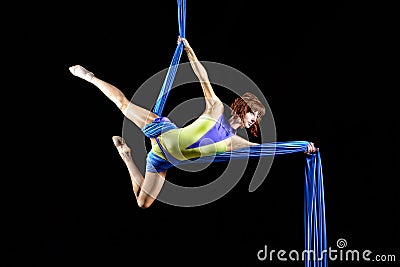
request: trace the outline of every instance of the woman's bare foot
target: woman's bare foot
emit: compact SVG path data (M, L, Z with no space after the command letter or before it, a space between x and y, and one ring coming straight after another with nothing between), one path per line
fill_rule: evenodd
M79 65L75 65L70 67L69 68L70 72L74 75L83 79L89 82L91 81L94 76L94 74L83 67Z
M112 139L114 144L123 160L127 159L125 158L131 159L131 150L128 146L123 138L119 136L113 136Z

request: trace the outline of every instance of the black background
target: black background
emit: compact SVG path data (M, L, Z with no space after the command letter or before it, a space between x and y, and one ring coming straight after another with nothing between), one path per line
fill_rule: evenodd
M83 65L100 77L118 87L129 97L152 75L168 67L176 45L178 30L176 1L138 1L130 4L117 1L103 3L63 1L51 4L36 3L8 9L14 14L15 21L8 22L5 54L11 61L6 67L13 97L3 100L13 107L4 113L4 121L11 124L4 143L12 149L3 165L13 168L7 176L11 182L6 206L9 237L7 255L11 256L7 266L60 266L85 265L134 266L140 264L190 265L194 264L264 266L304 266L303 262L257 261L257 252L267 244L269 249L302 250L304 239L303 231L304 155L289 155L276 158L265 182L253 193L247 192L254 163L250 164L239 184L218 201L200 207L184 208L156 202L147 211L137 207L127 171L111 141L111 136L120 134L124 116L99 90L69 73L68 67L77 64ZM345 1L277 1L273 2L219 1L187 1L186 36L200 60L222 63L237 69L249 76L263 92L273 112L278 141L311 140L321 149L324 179L328 246L336 249L336 239L345 238L349 249L370 250L375 254L396 255L399 262L398 229L398 175L396 91L398 84L392 63L396 63L393 42L395 36L393 7ZM222 167L217 165L197 175L171 170L171 177L182 177L175 181L194 185L207 183ZM330 261L329 266L394 266L389 262L360 262ZM201 95L200 85L192 84L191 89ZM188 61L184 53L180 62ZM178 96L183 100L191 94Z

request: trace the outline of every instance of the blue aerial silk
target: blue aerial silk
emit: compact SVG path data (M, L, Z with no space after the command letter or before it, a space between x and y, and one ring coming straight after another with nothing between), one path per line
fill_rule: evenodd
M315 154L307 155L306 159L305 176L304 208L304 218L305 240L305 251L313 253L306 253L305 262L307 267L326 267L328 264L328 251L326 233L325 203L324 198L324 192L323 179L322 166L320 153L319 151Z
M306 267L327 267L328 262L327 253L326 224L325 214L324 193L322 167L320 153L319 151L314 154L306 155L305 177L304 200L304 213L305 257L304 259ZM265 143L258 145L232 151L229 151L211 156L202 157L195 159L198 163L221 162L233 159L248 158L253 158L286 154L299 152L304 153L307 149L308 141L290 141L288 142L281 142ZM162 112L171 89L183 50L183 44L181 41L176 48L174 54L157 100L152 111L162 118ZM148 137L156 137L163 132L176 127L169 120L160 119L142 129ZM179 36L185 39L186 9L186 0L177 0L178 14ZM156 160L163 164L167 164L167 168L182 164L190 163L194 160L180 161L172 160L166 161L158 157Z
M183 50L184 46L182 41L177 46L175 50L174 54L161 89L160 93L152 111L159 116L161 116L164 107L171 88L172 88L173 83ZM178 8L178 17L179 35L181 38L185 38L186 14L186 0L177 0Z

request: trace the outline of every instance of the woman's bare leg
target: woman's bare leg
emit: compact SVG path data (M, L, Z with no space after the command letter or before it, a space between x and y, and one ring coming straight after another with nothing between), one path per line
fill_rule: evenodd
M126 143L122 137L117 136L113 136L113 141L115 145L129 172L132 183L134 193L139 207L144 208L148 208L154 201L157 197L160 192L165 180L166 172L156 173L146 172L144 179L142 175L137 167L133 161L131 154L131 150Z
M98 78L91 72L79 65L76 65L69 68L70 72L74 75L87 81L91 83L101 90L108 98L116 104L116 105L126 117L134 123L140 128L142 128L146 125L153 121L158 116L152 112L137 105L128 100L122 92L116 87Z

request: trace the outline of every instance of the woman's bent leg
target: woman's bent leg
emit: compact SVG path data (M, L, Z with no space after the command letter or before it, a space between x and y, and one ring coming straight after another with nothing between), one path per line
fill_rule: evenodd
M128 147L123 138L115 135L112 139L116 147L128 170L132 183L133 190L137 201L138 206L142 208L148 208L154 201L157 197L160 192L165 180L166 172L154 173L150 172L146 172L144 179L142 175L137 167L133 161L130 148Z
M155 200L159 194L164 184L166 175L166 171L163 172L154 173L152 172L146 172L145 174L145 178L141 189L137 198L137 202L140 208L148 208Z
M143 176L142 175L137 167L134 163L131 154L131 150L126 143L122 137L117 136L113 136L112 138L113 142L125 164L127 168L132 181L133 190L136 197L139 194L140 188L144 180Z

